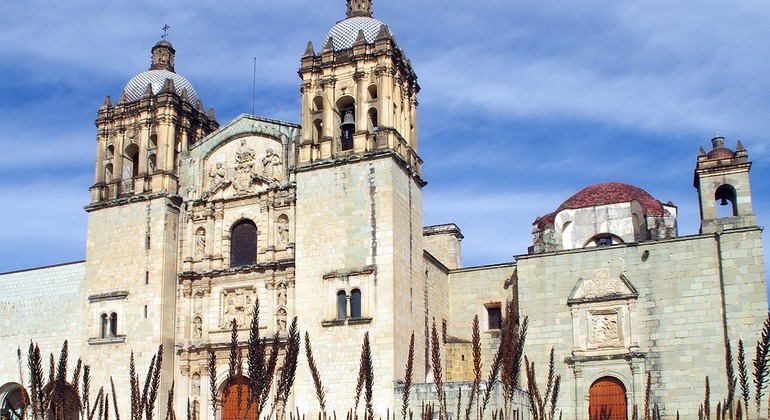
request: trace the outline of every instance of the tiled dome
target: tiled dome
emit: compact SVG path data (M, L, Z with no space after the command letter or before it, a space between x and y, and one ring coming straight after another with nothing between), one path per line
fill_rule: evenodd
M187 90L187 95L191 104L197 104L198 100L197 94L193 86L188 80L176 73L165 70L150 70L138 74L129 81L124 89L125 93L125 97L127 101L135 101L141 98L145 91L148 84L152 84L152 89L153 95L157 95L163 87L166 79L170 79L173 81L175 90L180 96L184 90Z
M326 45L331 36L333 39L334 50L338 51L352 48L360 30L363 30L367 43L374 43L380 29L384 24L378 20L370 17L360 17L350 17L339 22L330 30L325 39L323 45ZM388 30L391 37L392 33Z
M586 187L563 202L555 211L544 216L538 219L537 223L540 228L545 226L552 225L557 214L562 210L583 208L600 206L619 203L625 203L633 201L638 201L641 205L645 214L650 215L663 215L663 207L661 203L644 190L635 186L618 182L608 182Z

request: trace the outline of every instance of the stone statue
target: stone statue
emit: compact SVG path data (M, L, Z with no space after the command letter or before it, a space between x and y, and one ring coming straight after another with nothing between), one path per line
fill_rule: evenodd
M193 325L192 336L193 339L201 339L202 337L202 320L201 318L196 316L193 321Z
M283 244L288 243L289 239L289 224L288 219L281 215L278 220L276 226L277 230L278 242Z
M262 160L263 168L264 166L263 175L269 179L282 180L282 164L280 156L278 154L274 153L272 149L268 148L265 153L265 156Z
M209 176L211 179L209 191L213 191L222 184L226 182L227 172L223 162L217 162L212 168L209 173Z
M206 241L205 230L201 228L202 229L198 229L195 242L196 246L195 254L198 255L204 255L205 251Z

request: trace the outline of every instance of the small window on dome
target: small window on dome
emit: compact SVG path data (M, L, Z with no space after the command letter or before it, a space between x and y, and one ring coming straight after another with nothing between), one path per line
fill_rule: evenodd
M594 236L588 240L584 247L596 247L609 246L615 244L620 244L625 242L622 239L615 235L608 233L603 233Z

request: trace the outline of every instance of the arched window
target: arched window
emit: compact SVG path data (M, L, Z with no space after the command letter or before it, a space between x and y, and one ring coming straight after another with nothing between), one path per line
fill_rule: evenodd
M321 96L316 96L313 100L313 104L312 111L315 112L321 111L324 109L323 102L323 97Z
M112 181L113 175L113 164L110 163L105 166L105 182L110 183L108 182Z
M378 127L378 116L377 109L375 108L371 108L368 112L368 116L369 130L373 132L374 130L375 132Z
M601 418L611 420L627 420L627 407L626 390L622 382L616 378L612 377L602 377L594 382L589 389L589 414L591 418Z
M625 242L619 237L610 233L600 233L592 237L584 244L584 248L591 247L609 246L615 244L621 244Z
M313 136L312 140L317 143L318 142L319 142L322 136L322 121L321 119L317 119L313 121L312 137Z
M133 143L126 147L124 153L123 174L123 178L126 179L132 178L137 176L139 171L139 149L137 145Z
M109 335L109 324L108 315L104 312L100 317L100 332L99 334L100 338L107 338Z
M352 97L348 96L344 96L337 101L337 108L339 111L339 123L341 144L340 142L341 150L349 150L353 148L353 135L356 131L355 120L355 103Z
M112 337L117 337L118 319L117 314L113 312L110 316L109 323L109 336Z
M237 267L255 264L257 251L257 232L256 225L250 220L243 220L234 225L231 232L230 259L230 267Z
M351 318L356 319L361 318L361 291L358 289L352 289L350 297L350 302Z
M345 320L347 317L347 298L346 294L344 290L337 291L337 320Z
M110 145L106 147L105 159L112 159L114 156L114 145Z
M157 148L157 134L152 134L149 138L149 148L153 149L156 148Z
M155 154L151 154L148 159L148 173L151 174L155 173L156 169L157 159Z
M371 84L373 85L369 85L367 90L368 92L368 96L369 100L375 100L378 98L377 85L375 84Z
M717 217L721 218L726 217L734 217L738 215L737 208L736 192L733 186L725 184L717 188L715 192L715 196L717 213Z

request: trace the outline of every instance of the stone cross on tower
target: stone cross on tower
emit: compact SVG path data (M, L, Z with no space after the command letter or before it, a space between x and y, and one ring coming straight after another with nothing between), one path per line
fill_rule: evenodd
M358 17L371 17L371 6L372 0L347 0L347 18Z

